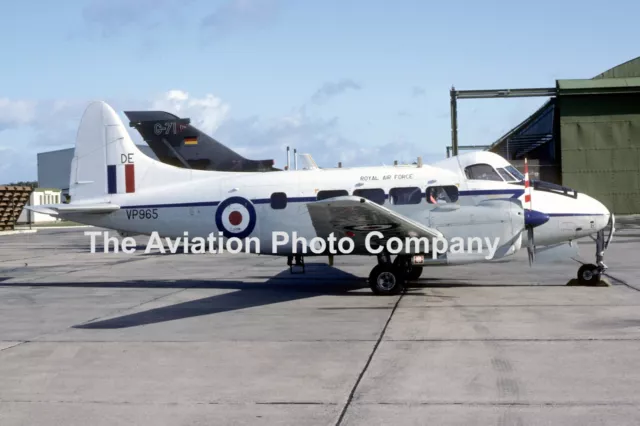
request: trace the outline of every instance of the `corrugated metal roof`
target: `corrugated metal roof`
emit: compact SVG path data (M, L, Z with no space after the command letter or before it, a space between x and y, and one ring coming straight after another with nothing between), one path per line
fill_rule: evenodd
M553 124L556 99L552 98L543 104L538 110L491 145L488 150L499 154L508 159L515 159L519 158L526 153L542 144L549 142L553 137Z
M520 156L544 144L554 140L553 118L555 114L555 98L552 98L529 117L495 142L487 149L509 158ZM574 95L624 93L640 93L640 56L610 69L591 79L575 79L557 80L556 85L559 95ZM506 151L507 140L509 144L509 152ZM551 117L551 121L544 119Z
M598 75L594 79L621 78L640 77L640 57L637 57L614 67Z
M593 79L579 79L557 80L557 87L561 90L577 90L600 89L619 88L640 87L640 77L635 77L633 78L606 78L591 80Z

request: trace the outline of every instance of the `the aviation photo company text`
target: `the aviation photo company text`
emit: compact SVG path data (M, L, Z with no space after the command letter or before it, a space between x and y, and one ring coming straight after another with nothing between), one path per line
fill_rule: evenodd
M198 236L190 237L187 231L182 237L173 238L162 237L155 231L150 234L143 253L150 253L156 250L161 253L172 253L213 254L226 252L231 254L246 253L278 253L280 248L287 247L294 254L340 254L345 255L352 254L356 246L352 236L336 237L333 232L326 238L316 237L309 239L297 235L295 231L291 233L276 231L272 232L270 251L264 250L260 239L256 237L241 239L236 237L226 238L221 231L217 236L212 232L206 238ZM423 237L392 237L385 239L383 233L376 231L366 232L364 244L369 254L376 255L385 251L393 255L400 254L421 254L430 253L434 259L443 253L460 254L485 254L485 259L492 259L500 245L500 238L476 237L454 237L449 240L442 237L433 238ZM139 246L134 237L128 236L121 238L110 235L108 231L85 231L84 235L90 237L90 253L118 253L133 254L137 252ZM98 250L98 243L102 242L102 250Z

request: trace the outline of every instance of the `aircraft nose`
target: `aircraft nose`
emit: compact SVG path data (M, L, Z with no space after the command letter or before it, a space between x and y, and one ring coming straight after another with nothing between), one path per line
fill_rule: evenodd
M607 225L611 216L611 213L607 207L603 203L592 197L588 196L584 194L581 194L584 199L582 203L585 212L594 216L595 220L596 229L599 230L605 228Z

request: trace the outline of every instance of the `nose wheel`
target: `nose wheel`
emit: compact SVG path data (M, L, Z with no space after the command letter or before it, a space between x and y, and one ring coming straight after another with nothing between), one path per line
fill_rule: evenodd
M577 275L578 282L582 285L595 285L599 283L602 273L600 269L597 265L591 264L583 264L579 269Z
M615 219L612 213L609 222L609 234L606 238L604 228L597 232L596 237L593 238L596 244L596 264L583 264L579 269L577 275L578 282L582 285L597 285L600 281L603 274L608 268L604 262L604 253L612 239L615 228Z

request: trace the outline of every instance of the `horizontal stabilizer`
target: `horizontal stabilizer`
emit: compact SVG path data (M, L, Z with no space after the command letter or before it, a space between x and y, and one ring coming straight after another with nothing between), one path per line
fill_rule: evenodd
M36 212L53 216L57 216L60 214L77 213L100 214L107 214L119 210L120 206L110 203L99 203L97 204L58 204L34 206L24 206L29 210Z

